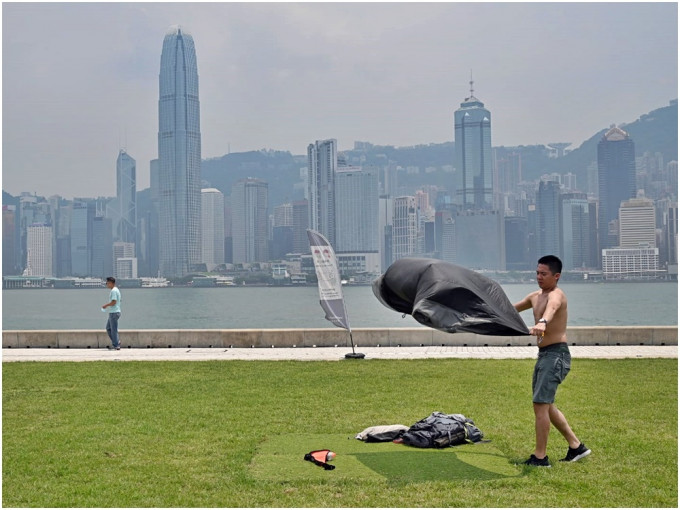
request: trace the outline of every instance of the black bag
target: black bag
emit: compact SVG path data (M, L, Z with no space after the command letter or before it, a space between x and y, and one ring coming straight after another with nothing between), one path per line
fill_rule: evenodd
M403 442L408 445L421 448L442 448L468 442L478 442L482 440L483 434L481 430L475 426L474 421L461 414L446 414L434 411L431 415L414 424L403 436Z

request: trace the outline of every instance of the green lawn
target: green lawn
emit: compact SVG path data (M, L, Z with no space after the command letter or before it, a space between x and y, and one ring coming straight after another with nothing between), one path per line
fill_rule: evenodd
M579 436L594 452L580 463L557 463L566 452L566 443L553 428L547 452L554 463L550 470L515 466L532 452L534 438L530 383L533 360L345 360L337 362L159 362L3 363L3 507L678 507L677 359L574 360L571 372L558 392L557 402ZM464 414L473 419L491 443L438 450L417 450L402 445L361 443L352 437L367 426L400 423L408 426L435 411ZM336 469L328 472L302 459L308 451L327 447L337 450Z

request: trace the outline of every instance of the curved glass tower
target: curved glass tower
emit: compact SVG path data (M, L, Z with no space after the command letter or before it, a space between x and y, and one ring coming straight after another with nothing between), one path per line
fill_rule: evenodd
M201 150L200 117L197 64L193 37L179 26L172 26L167 31L163 44L159 80L159 121L158 144L159 169L159 271L163 277L180 277L186 275L193 265L201 262L201 201L200 178Z
M456 184L454 201L464 209L488 210L493 208L493 179L491 133L491 115L482 102L472 95L471 89L471 96L465 100L454 114L455 124L454 129L455 135Z

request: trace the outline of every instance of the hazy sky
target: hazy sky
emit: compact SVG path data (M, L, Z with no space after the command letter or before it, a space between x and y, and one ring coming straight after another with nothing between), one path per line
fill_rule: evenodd
M163 38L169 25L180 24L194 37L198 61L203 159L267 147L303 155L309 142L336 137L340 150L351 148L356 140L400 146L453 141L453 113L469 94L470 70L474 79L474 93L492 113L492 145L524 145L562 141L578 145L598 130L615 123L632 122L643 113L664 106L678 95L678 15L676 3L190 3L2 3L2 79L3 94L2 187L15 196L24 190L47 196L115 196L115 161L121 147L137 160L138 190L149 186L149 161L157 157L158 76Z

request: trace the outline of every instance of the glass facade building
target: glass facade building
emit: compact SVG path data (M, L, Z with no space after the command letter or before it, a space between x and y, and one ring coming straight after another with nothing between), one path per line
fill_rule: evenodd
M127 243L136 243L136 226L137 222L136 203L136 163L134 159L127 154L124 150L120 150L117 160L117 197L119 218L116 227L115 238L119 241Z
M471 94L454 113L455 159L455 188L454 203L464 209L489 210L494 207L493 196L493 168L491 138L491 116L490 111L484 108L484 104Z
M619 210L621 203L636 196L636 183L635 150L633 141L626 132L616 127L611 127L597 145L599 210L599 242L602 249L616 246L618 243L614 236L609 237L609 223L618 219Z
M158 135L159 185L159 271L163 277L182 277L191 270L192 265L200 263L201 255L201 196L200 187L201 143L198 75L195 48L192 36L179 26L173 26L167 31L163 44L159 80L159 130Z

